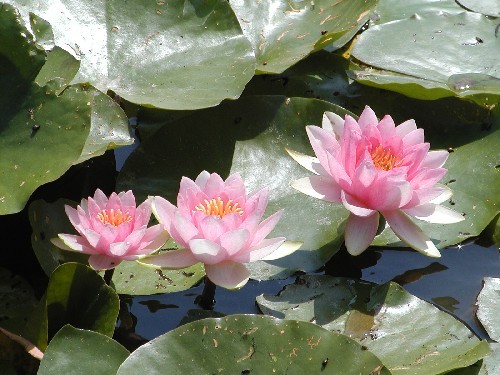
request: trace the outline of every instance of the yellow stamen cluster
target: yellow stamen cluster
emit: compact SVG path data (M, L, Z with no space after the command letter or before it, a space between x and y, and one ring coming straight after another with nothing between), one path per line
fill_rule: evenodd
M378 145L371 153L372 160L376 168L387 171L399 166L403 163L400 159L400 154L394 156L389 148L383 148L382 145Z
M243 215L243 209L239 207L238 208L239 204L237 202L233 204L233 200L229 200L225 203L220 197L215 198L217 199L205 200L204 199L204 203L200 203L194 208L198 211L201 211L207 215L214 215L222 218L228 214L233 213L238 213L239 215Z
M116 227L123 223L133 221L131 216L128 212L122 213L121 209L111 209L109 210L102 210L97 214L97 218L104 224L110 224Z

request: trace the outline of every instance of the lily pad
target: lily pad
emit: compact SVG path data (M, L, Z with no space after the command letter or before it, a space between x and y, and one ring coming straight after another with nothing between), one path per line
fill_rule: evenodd
M495 36L496 21L476 13L465 12L458 14L415 14L408 18L373 26L361 34L352 51L352 55L363 63L378 68L373 72L368 68L357 72L355 68L351 74L360 82L397 91L410 96L427 99L453 95L469 97L483 93L498 96L500 89L500 62L494 57L500 54L500 47ZM383 40L391 40L391 43L384 43ZM431 94L425 91L431 89ZM392 35L399 35L394 39Z
M483 0L479 1L475 0L457 0L457 3L469 10L493 17L500 17L500 3L495 0Z
M238 172L242 175L249 193L267 185L271 192L268 210L269 214L285 207L284 215L270 236L284 235L287 239L304 242L302 248L291 255L276 261L260 262L252 265L252 277L263 279L278 277L285 278L297 271L314 271L323 265L338 249L343 233L340 228L348 212L340 205L330 204L301 194L289 186L291 181L305 176L308 172L294 161L285 151L286 147L304 153L312 154L304 125L320 122L324 111L333 111L343 116L348 112L338 106L314 99L290 98L279 96L242 97L239 101L222 103L218 108L204 110L165 125L138 147L127 160L118 177L116 189L123 190L131 189L141 198L151 195L160 195L175 203L180 180L183 175L194 178L203 170L215 171L222 175ZM165 140L175 140L166 147Z
M280 73L313 52L337 41L346 33L353 34L363 25L377 2L376 0L342 0L334 2L327 0L317 0L313 2L298 0L287 1L277 0L260 1L246 0L231 0L230 4L236 14L245 35L251 42L254 49L257 61L257 71L263 73ZM342 45L337 45L338 49Z
M24 327L34 308L38 302L34 295L32 288L29 284L23 277L16 275L4 268L0 268L0 327L4 328L12 332L19 334Z
M186 324L159 337L134 351L119 368L118 375L136 374L145 372L149 374L163 374L166 368L173 373L245 374L254 373L301 374L305 372L331 374L390 374L374 355L346 336L330 332L309 322L286 321L258 315L233 315L215 319L205 319Z
M70 325L66 325L59 330L52 340L47 348L39 369L38 374L42 375L63 374L85 374L97 373L103 375L114 375L124 360L128 357L129 353L122 345L105 335L95 332L75 328Z
M110 90L131 102L164 108L179 109L191 109L217 105L223 98L237 98L255 71L255 57L250 43L243 34L228 1L214 0L199 2L144 2L60 0L48 2L9 0L8 2L18 7L27 20L30 11L45 19L52 25L56 45L66 49L81 60L81 67L73 83L89 82L103 92Z
M484 285L478 297L477 304L478 307L477 316L488 333L493 340L500 342L500 313L499 315L500 307L500 278L494 278L486 277L484 280Z
M413 296L394 283L379 285L366 282L327 276L300 276L295 284L286 286L277 296L263 295L257 297L258 306L265 313L279 318L312 321L327 329L348 335L372 350L393 374L435 374L470 365L487 355L489 351L487 342L478 340L462 323L430 304Z
M411 17L416 13L420 15L427 14L441 14L445 13L450 14L456 14L461 13L465 10L459 6L455 0L407 0L403 2L396 0L379 0L374 12L374 14L371 18L371 24L380 24Z
M93 270L86 266L76 263L65 263L57 268L50 277L47 289L38 306L31 316L23 335L42 350L46 349L49 340L65 325L70 324L79 328L92 330L109 336L113 334L119 309L119 298L115 291L104 283L103 279Z

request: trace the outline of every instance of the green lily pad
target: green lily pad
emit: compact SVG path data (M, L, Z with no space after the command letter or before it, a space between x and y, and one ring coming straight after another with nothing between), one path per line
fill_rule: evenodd
M482 1L474 0L457 0L457 3L469 10L493 17L500 17L500 3L495 0L480 0Z
M459 6L455 0L407 0L403 2L396 0L379 0L379 1L375 9L374 15L371 19L371 24L381 24L396 20L404 19L413 16L416 12L420 15L427 14L439 14L446 13L451 15L461 13L465 10Z
M335 42L346 33L353 34L363 25L377 2L376 0L342 0L334 2L327 0L317 0L313 2L298 0L287 1L275 0L260 2L249 0L232 0L231 6L236 14L245 35L251 42L255 52L257 61L257 71L263 73L280 73L313 52ZM337 44L337 48L342 46Z
M431 99L453 95L469 97L481 94L498 95L500 91L500 63L496 57L500 52L500 47L494 35L497 22L483 15L467 12L457 14L415 14L408 18L373 26L361 34L352 51L353 56L364 63L377 68L374 72L367 68L360 71L353 70L351 74L360 82L395 91L418 98ZM499 98L490 99L491 105ZM391 43L384 43L383 40L391 40ZM484 106L489 104L484 100Z
M314 271L323 265L338 249L343 233L340 228L348 213L341 205L330 204L304 195L288 186L293 180L306 176L309 172L296 163L285 151L286 147L304 153L312 153L304 127L308 124L320 123L324 111L331 111L344 115L348 112L337 106L319 100L273 96L244 97L237 101L224 103L216 108L204 110L165 125L138 147L127 160L118 177L116 189L123 190L132 189L140 199L149 195L160 195L175 203L181 177L185 175L194 178L203 170L214 171L225 176L238 171L245 181L248 193L267 185L271 192L268 210L269 214L285 207L285 214L269 237L283 235L288 239L304 242L302 248L288 257L273 261L252 264L252 277L263 279L288 276L299 270ZM165 140L175 140L166 147Z
M38 374L42 375L63 374L89 374L114 375L119 367L128 356L129 352L121 345L107 336L99 333L75 328L70 325L66 325L59 330L52 340L47 348L43 359L40 364Z
M302 374L306 372L328 374L390 374L373 354L346 336L330 332L309 322L285 321L258 315L233 315L215 319L205 319L184 325L157 338L133 352L120 367L117 374L124 375L141 373L162 374L166 369L173 373L185 374L192 373L227 374L263 374L267 373L288 374Z
M41 69L36 77L35 81L39 86L43 86L52 81L56 81L58 87L55 94L59 95L67 87L78 71L81 62L74 57L70 53L59 47L55 46L52 50L47 52L47 61Z
M430 304L408 293L394 282L378 285L366 282L327 276L300 276L295 284L286 286L277 296L263 295L257 297L258 306L266 314L281 318L311 321L329 330L346 334L367 347L378 356L387 368L394 374L435 374L470 365L487 355L489 351L487 342L478 340L470 330L457 320Z
M255 71L255 57L250 43L244 35L228 2L221 0L212 0L201 2L168 2L163 1L145 2L59 0L52 2L9 0L8 2L18 7L25 17L32 11L52 24L56 45L66 49L81 60L81 67L73 83L89 82L105 93L109 89L131 102L164 108L179 109L192 109L217 105L223 98L237 98Z
M4 328L14 333L20 334L38 301L34 296L32 288L26 280L21 276L12 274L9 270L0 267L0 327Z
M493 340L500 342L500 314L498 313L500 308L500 278L494 278L486 277L484 280L484 285L478 297L477 302L478 307L477 316L488 333Z
M119 309L119 298L115 291L104 283L103 279L93 270L88 267L78 263L65 263L57 268L50 277L47 289L39 304L28 322L23 336L27 338L42 350L46 349L49 340L65 325L70 324L79 328L92 330L108 336L113 334Z

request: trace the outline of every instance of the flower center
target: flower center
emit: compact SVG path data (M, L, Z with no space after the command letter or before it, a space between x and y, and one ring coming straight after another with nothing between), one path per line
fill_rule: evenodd
M102 210L97 214L97 218L104 224L110 224L116 227L123 223L132 221L132 217L128 212L122 213L121 209L111 209L109 210Z
M372 160L376 168L387 171L399 166L403 163L399 159L401 154L395 155L392 154L390 148L383 148L382 145L378 145L371 153Z
M195 210L201 211L207 215L214 215L222 218L228 214L233 213L237 213L241 216L243 213L243 209L239 207L237 202L233 204L233 200L229 200L225 203L220 197L215 198L217 199L206 200L205 199L203 203L199 203L196 207L195 205Z

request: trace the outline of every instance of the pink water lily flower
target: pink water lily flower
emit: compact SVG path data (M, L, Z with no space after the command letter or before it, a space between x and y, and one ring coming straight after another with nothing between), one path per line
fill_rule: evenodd
M440 253L434 244L409 217L440 224L454 223L464 220L462 215L439 204L450 198L452 192L444 186L435 184L446 174L446 169L442 168L448 156L448 151L429 151L429 143L424 142L424 130L417 128L415 120L408 120L397 126L388 114L379 122L373 110L367 106L357 121L348 115L343 119L334 113L326 112L323 117L322 128L315 126L307 126L306 130L316 157L311 157L292 151L287 151L296 161L315 175L294 181L291 186L306 194L327 201L343 204L350 213L345 226L345 245L350 254L357 255L361 253L370 245L376 234L381 214L397 236L411 247L424 254L433 257L439 257Z
M58 234L59 238L51 240L55 245L63 249L91 255L88 260L91 267L96 270L104 270L113 268L124 260L134 260L158 250L169 238L168 234L160 224L147 228L151 214L151 202L147 200L137 207L132 191L122 192L118 194L112 193L109 198L98 188L93 197L83 199L76 209L66 205L65 210L70 221L80 235L64 234Z
M184 268L200 262L204 264L207 277L215 284L230 289L242 287L249 280L249 271L244 264L260 260L270 260L280 258L297 249L296 245L285 243L285 237L265 239L281 218L283 211L279 211L261 221L267 206L269 193L266 187L247 197L243 179L236 173L231 175L224 181L218 174L202 171L194 181L186 177L181 178L179 193L177 199L177 207L161 197L153 197L153 211L158 220L183 249L169 251L143 259L140 263L169 268Z

